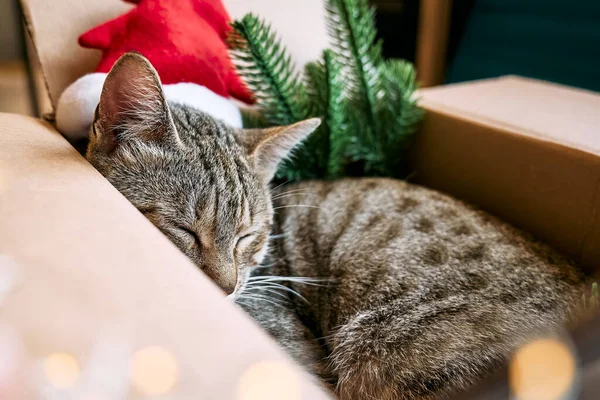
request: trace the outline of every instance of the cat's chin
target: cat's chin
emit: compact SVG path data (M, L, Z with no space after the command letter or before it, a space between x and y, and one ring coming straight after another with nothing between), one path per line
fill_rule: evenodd
M239 290L236 288L233 292L227 295L226 294L226 299L234 303L237 303L238 298L239 299L242 292L243 291Z

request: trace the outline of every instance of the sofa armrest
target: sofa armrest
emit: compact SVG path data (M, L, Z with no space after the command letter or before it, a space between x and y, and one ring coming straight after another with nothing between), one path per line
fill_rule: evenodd
M304 399L327 399L248 318L236 309L212 283L54 130L38 119L0 113L0 280L11 288L1 304L0 328L10 323L23 341L30 360L41 360L54 352L68 352L84 368L105 332L119 332L116 338L133 353L146 346L160 346L173 356L179 366L176 385L172 389L170 398L234 398L241 377L254 363L269 360L291 370ZM9 264L15 266L12 276ZM272 384L265 376L265 385Z

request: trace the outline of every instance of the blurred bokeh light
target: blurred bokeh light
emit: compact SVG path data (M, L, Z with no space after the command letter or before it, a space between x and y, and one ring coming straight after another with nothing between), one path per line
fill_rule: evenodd
M158 346L153 346L142 349L135 353L132 361L131 370L131 379L136 388L141 392L148 395L158 395L166 393L173 388L177 381L178 377L178 366L175 358L170 351Z
M70 388L74 386L80 375L80 368L78 362L71 354L65 353L53 353L44 360L43 366L44 374L48 382L53 386L60 389Z
M298 375L291 367L281 362L267 361L251 364L243 374L238 385L237 395L236 400L300 400L300 384Z
M557 400L567 399L575 384L577 368L575 359L569 346L560 340L551 338L547 338L534 341L524 346L516 352L509 366L510 387L517 400Z

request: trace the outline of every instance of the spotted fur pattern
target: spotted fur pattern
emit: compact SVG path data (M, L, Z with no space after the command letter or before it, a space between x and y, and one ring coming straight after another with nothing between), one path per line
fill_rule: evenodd
M308 182L269 189L269 182L279 161L318 124L314 121L290 127L256 131L236 131L197 111L165 102L153 69L141 56L129 55L118 62L109 75L94 122L87 158L99 171L221 287L291 354L294 358L326 383L343 400L383 399L426 399L454 394L465 389L503 364L515 347L541 333L557 330L571 319L583 278L572 264L537 240L449 196L415 185L388 179L348 179L335 182ZM128 87L128 82L149 82L153 83L143 90ZM152 128L143 122L150 117Z
M341 399L424 399L450 395L470 386L505 363L515 347L540 334L555 332L574 316L574 305L581 292L582 275L566 259L530 236L460 201L435 191L396 180L363 178L329 182L307 182L282 188L274 204L276 237L271 257L272 267L258 271L257 275L313 277L307 282L288 282L289 287L303 297L291 295L288 302L297 319L290 330L290 321L276 317L288 313L287 309L271 304L259 310L247 309L287 348L294 352L297 340L281 332L307 330L320 346L309 365L331 382Z

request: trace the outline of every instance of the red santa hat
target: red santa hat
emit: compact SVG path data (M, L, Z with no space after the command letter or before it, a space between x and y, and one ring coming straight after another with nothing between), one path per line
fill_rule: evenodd
M235 100L249 104L253 104L253 97L236 73L228 53L226 38L230 30L230 18L220 0L125 0L137 5L127 13L92 29L80 36L79 43L84 47L102 50L102 56L95 73L85 75L66 89L59 99L56 112L57 128L66 136L73 139L87 137L95 108L99 101L103 83L112 66L120 56L129 51L135 50L143 55L153 64L161 79L167 100L188 105L208 113L235 127L241 127L241 114Z

